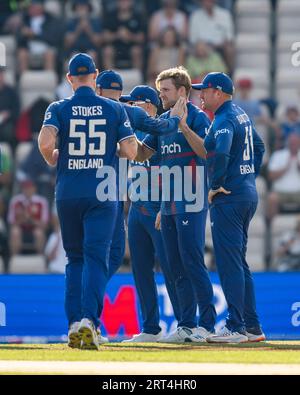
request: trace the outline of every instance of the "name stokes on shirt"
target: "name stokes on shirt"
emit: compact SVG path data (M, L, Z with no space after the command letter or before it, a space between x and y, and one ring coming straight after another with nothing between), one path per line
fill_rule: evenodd
M82 116L86 117L89 116L93 116L102 115L103 114L102 107L103 106L87 106L89 107L83 106L72 106L72 115L75 116Z

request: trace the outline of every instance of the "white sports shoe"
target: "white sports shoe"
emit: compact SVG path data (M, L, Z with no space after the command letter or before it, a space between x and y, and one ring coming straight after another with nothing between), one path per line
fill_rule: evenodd
M258 342L265 341L266 339L266 337L264 333L263 332L259 333L251 333L247 331L245 333L248 338L248 342Z
M79 330L80 322L75 322L71 324L68 331L68 346L72 348L80 348L81 344L81 335L79 332Z
M191 336L194 342L206 342L206 339L210 336L214 335L214 333L210 332L203 327L197 327L197 328L193 330L193 334Z
M92 321L86 318L83 318L80 323L79 332L81 335L81 349L92 350L99 350L99 341L98 334Z
M143 332L142 332L139 334L134 335L131 339L121 341L125 343L136 342L158 342L162 337L162 332L160 332L157 334L151 334Z
M248 337L242 333L230 331L225 325L220 331L215 334L208 337L206 338L207 342L212 343L243 343L248 342Z
M159 342L166 343L175 343L196 342L203 342L206 340L205 339L198 335L196 331L197 331L197 328L193 328L193 329L185 327L178 327L175 331L159 340Z
M109 339L107 337L103 336L102 335L100 330L98 327L97 332L99 344L109 343Z

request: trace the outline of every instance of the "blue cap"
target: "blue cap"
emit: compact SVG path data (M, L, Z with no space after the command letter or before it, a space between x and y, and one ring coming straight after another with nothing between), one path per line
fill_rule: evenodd
M104 89L110 89L123 91L123 83L122 78L120 74L112 70L103 70L98 76L96 80L96 86L101 88Z
M230 77L224 73L216 72L211 72L205 76L201 84L192 84L192 88L198 90L200 90L210 88L218 89L219 90L232 96L234 89L233 83Z
M131 101L135 102L136 101L145 101L146 103L150 103L156 106L158 108L160 104L160 100L158 94L154 88L144 85L140 85L138 86L137 86L131 91L129 95L125 95L121 96L120 100L126 102Z
M71 58L69 62L69 74L73 76L84 75L91 74L96 72L96 67L92 57L87 54L83 53L78 53Z

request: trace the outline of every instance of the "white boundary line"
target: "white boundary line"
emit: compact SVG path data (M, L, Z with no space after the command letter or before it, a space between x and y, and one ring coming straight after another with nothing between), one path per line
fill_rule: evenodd
M74 361L24 361L0 360L0 373L8 373L12 372L17 373L40 374L69 374L73 375L78 374L111 375L125 375L130 374L141 375L145 374L150 375L246 375L300 375L300 365L292 364L260 364L204 363L164 363L142 362L96 362Z

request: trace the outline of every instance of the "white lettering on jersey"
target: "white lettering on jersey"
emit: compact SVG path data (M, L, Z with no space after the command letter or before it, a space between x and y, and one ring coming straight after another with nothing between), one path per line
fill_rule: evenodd
M242 124L248 122L250 122L248 115L245 113L241 114L236 116L236 117L239 123Z
M167 145L162 145L161 148L161 153L164 154L169 154L180 153L182 152L180 144L174 142L174 143Z
M251 166L247 164L248 165L240 165L240 174L243 175L248 174L255 173L254 165L252 164Z
M71 170L93 169L98 169L103 167L103 159L97 158L95 159L69 159L68 164L68 169Z
M223 134L230 134L230 133L229 129L223 128L225 129L220 129L215 132L214 137L215 139L218 135Z
M130 164L133 166L137 165L140 166L150 167L150 162L149 160L145 160L144 162L135 161L131 161Z
M50 119L51 119L52 114L50 113L52 112L46 112L44 119L44 121L46 121Z
M103 114L102 110L102 106L92 106L88 107L80 106L72 106L72 115L75 116L86 116L84 117L101 115Z

